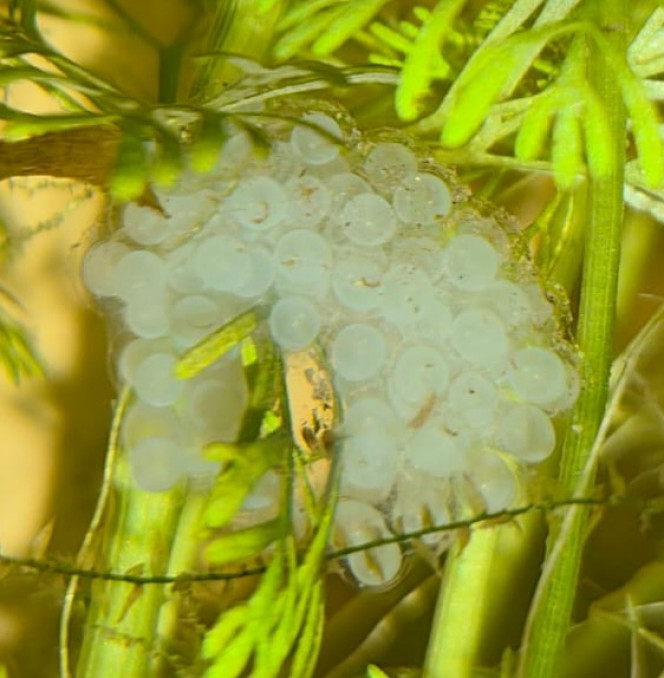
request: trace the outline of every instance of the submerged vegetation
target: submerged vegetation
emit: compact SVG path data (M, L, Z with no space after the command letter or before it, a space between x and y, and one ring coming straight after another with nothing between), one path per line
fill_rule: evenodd
M437 0L262 0L189 2L174 6L172 23L155 23L116 0L83 3L10 0L0 19L1 130L0 178L44 176L81 182L107 194L110 216L98 239L117 229L124 202L156 221L175 212L192 193L198 206L182 210L206 209L205 191L234 190L239 176L232 162L274 163L265 174L286 172L271 155L283 140L273 130L295 126L317 154L340 143L329 117L300 118L302 110L321 110L347 125L351 162L365 163L372 133L385 146L410 138L426 173L457 186L447 166L478 195L474 210L508 230L515 224L496 204L522 215L521 233L513 236L505 277L511 281L530 251L549 304L555 303L558 324L548 339L578 367L579 394L553 412L559 449L518 467L515 497L498 506L473 489L451 493L444 524L430 518L400 534L365 532L360 540L336 543L332 535L343 472L336 453L348 437L338 401L342 389L319 346L303 365L279 350L290 342L274 329L261 333L267 309L240 309L185 345L149 405L162 408L169 379L192 380L227 353L237 358L245 408L232 441L207 441L205 462L217 475L213 483L167 482L145 470L142 487L128 457L123 431L134 396L126 387L116 404L101 492L89 530L75 559L0 556L7 578L59 574L67 580L57 641L61 676L160 676L222 677L373 676L569 678L658 676L664 672L660 503L662 484L662 313L635 324L630 312L658 264L648 246L664 221L664 157L659 108L664 95L664 10L655 0ZM155 69L147 88L93 63L80 63L49 38L49 25L59 21L106 36L128 34ZM0 297L0 359L17 386L45 370L17 320L21 301L3 288ZM339 576L342 561L361 553L365 583L380 583L380 555L398 543L409 555L409 569L388 589L357 591ZM275 468L282 481L270 496L280 509L257 524L242 525L240 509L257 482ZM54 220L25 235L3 227L3 261L15 261ZM46 96L51 108L34 112L18 96L26 82ZM294 374L322 374L320 387L295 396ZM155 250L162 242L146 229L133 239ZM251 230L272 217L243 208ZM414 428L435 406L427 402L409 416ZM184 233L194 234L203 226L185 221ZM456 188L456 205L467 198Z

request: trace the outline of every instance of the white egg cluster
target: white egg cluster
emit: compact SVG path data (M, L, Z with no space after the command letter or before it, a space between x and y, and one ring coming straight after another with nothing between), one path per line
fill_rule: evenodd
M472 486L475 499L491 512L507 507L516 496L515 468L547 459L557 444L552 418L569 408L576 397L577 375L565 353L554 313L526 262L514 254L514 235L477 210L450 177L428 159L422 159L403 141L370 141L343 131L334 117L314 112L276 141L267 156L255 154L241 132L227 145L217 170L205 178L187 179L174 191L157 195L164 212L130 203L121 213L122 228L87 253L83 277L94 295L119 299L126 339L117 359L119 375L136 393L122 431L137 484L147 490L165 490L183 477L214 473L217 467L201 459L200 446L213 440L234 441L248 398L239 357L232 352L191 381L177 381L173 372L178 355L242 311L258 305L267 309L267 328L283 352L302 351L316 343L323 349L342 409L341 444L342 480L333 536L335 546L350 546L449 521L453 487ZM398 576L403 556L399 546L392 543L350 556L346 565L361 584L380 585ZM279 498L279 477L272 472L256 485L243 510L261 510ZM442 537L431 533L424 540L435 546Z

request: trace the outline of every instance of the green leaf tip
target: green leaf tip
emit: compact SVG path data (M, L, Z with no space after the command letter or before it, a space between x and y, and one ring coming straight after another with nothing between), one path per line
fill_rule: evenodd
M456 148L464 145L480 128L486 119L492 105L501 98L515 68L519 66L523 58L522 50L513 45L511 49L487 49L467 75L462 77L461 85L448 104L449 110L440 135L440 141L443 146L450 148Z
M232 519L251 490L253 486L267 470L282 461L284 454L291 449L291 441L286 433L279 431L264 439L242 445L235 445L223 443L215 443L206 447L206 458L223 462L224 467L217 478L203 515L205 525L212 528L222 527Z
M190 154L190 166L197 172L204 173L213 169L217 162L224 142L227 138L223 123L219 116L204 112L192 130Z
M578 106L569 106L560 111L555 123L553 132L552 163L555 179L559 187L564 190L570 188L578 175L582 174L584 169L582 130L580 118L581 110Z
M190 379L215 362L252 333L256 329L258 322L256 311L250 310L238 316L206 337L186 352L178 361L175 368L175 374L178 379Z
M146 149L141 131L133 125L124 125L122 131L122 138L118 147L115 163L109 181L109 192L114 199L121 202L131 201L139 197L144 191L148 182L149 172L148 154Z
M277 519L246 529L230 532L215 538L208 544L205 550L205 557L212 564L219 565L246 560L260 555L268 546L281 537L285 535L285 525L283 519Z
M443 79L449 76L452 69L441 53L442 43L452 24L456 15L463 7L465 0L452 0L448 2L438 2L434 9L424 17L421 28L417 33L412 44L408 49L396 94L395 105L398 115L405 121L415 120L421 114L421 101L430 91L432 82L437 79Z

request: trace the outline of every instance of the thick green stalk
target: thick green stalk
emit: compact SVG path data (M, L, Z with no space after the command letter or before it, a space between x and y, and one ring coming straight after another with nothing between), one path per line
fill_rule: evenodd
M471 678L483 632L485 612L491 598L488 587L493 586L491 572L500 527L495 526L483 528L481 526L472 530L468 544L462 545L458 540L448 557L443 584L436 611L423 675L429 678L444 678L451 675L457 678Z
M559 485L564 496L586 495L594 483L596 438L604 413L607 400L614 331L623 208L624 154L626 118L616 75L597 48L590 44L591 80L609 116L613 146L612 161L607 173L589 178L589 221L586 234L582 285L578 324L578 342L583 358L581 372L583 387L572 416L572 422L563 448ZM520 678L559 678L566 639L574 602L581 558L588 526L589 508L577 506L567 510L562 523L553 523L549 551L527 624L519 672ZM628 15L625 0L610 0L598 4L601 25L606 28L615 49L625 52L624 26Z
M514 593L521 585L525 565L541 542L541 521L539 515L532 513L514 521L499 523L484 522L474 526L466 543L459 539L447 557L444 576L438 600L425 663L424 678L471 678L475 675L489 641L504 625L504 618L514 602Z
M157 631L160 611L168 596L165 585L150 584L142 585L116 581L98 580L92 584L90 608L86 618L83 643L75 678L142 678L153 675L158 645ZM126 458L120 456L114 474L114 482L118 502L116 516L110 520L106 531L100 568L107 571L146 577L165 574L165 563L169 563L169 555L183 499L182 489L177 487L167 492L155 493L141 491L136 488Z

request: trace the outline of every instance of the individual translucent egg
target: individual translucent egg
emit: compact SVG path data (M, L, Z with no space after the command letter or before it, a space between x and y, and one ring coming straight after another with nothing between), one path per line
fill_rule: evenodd
M412 468L437 478L445 478L465 471L467 467L467 462L464 449L454 435L448 432L440 422L436 420L426 423L416 430L406 444L405 459Z
M82 270L83 280L87 288L92 294L100 296L111 296L116 294L114 279L115 269L119 261L129 252L129 248L122 243L114 241L105 241L93 245L87 252L83 261Z
M265 160L261 169L271 178L281 183L285 182L292 178L300 175L307 171L307 167L299 154L295 150L289 142L279 141L271 143L271 154Z
M158 197L163 213L153 207L140 206L135 203L130 203L125 206L122 215L123 230L135 242L140 245L151 246L160 245L171 242L201 226L211 215L215 205L208 200L201 200L200 196L161 194Z
M428 224L440 219L450 212L452 201L449 189L444 181L435 175L428 173L422 173L406 181L396 189L392 202L395 212L399 219L407 223L413 223Z
M397 474L398 466L398 452L397 443L386 431L374 430L352 435L345 441L342 451L342 475L341 482L342 492L347 495L366 498L370 496L372 500L378 500L388 494Z
M417 159L413 152L402 144L388 142L376 144L367 157L364 163L364 168L370 182L380 191L391 194L395 190L406 182L413 179L417 173Z
M520 328L531 324L531 308L528 297L522 288L514 282L507 280L498 280L489 287L483 293L487 303L504 321L508 327Z
M524 400L531 403L544 406L554 403L565 395L568 389L566 368L560 357L550 350L534 346L528 346L515 352L511 362L508 377L510 384L518 396Z
M173 305L170 311L172 332L173 338L179 346L186 348L191 347L209 334L220 325L220 310L218 304L208 296L202 295L191 295L179 298Z
M332 197L331 210L332 217L338 216L344 206L353 198L362 194L370 194L372 191L371 186L363 179L354 173L348 172L344 172L332 176L326 183Z
M171 327L164 298L140 295L128 299L125 306L124 315L126 325L136 336L144 338L157 338L166 335Z
M471 464L471 470L466 473L484 501L485 509L488 513L496 513L509 508L513 503L517 494L517 485L514 473L499 454L487 450L474 453Z
M165 291L168 279L168 273L166 265L163 259L150 251L136 250L125 253L118 262L114 270L112 285L115 294L124 300L128 301L137 297L156 297Z
M235 289L235 294L244 298L248 298L259 297L267 292L271 288L276 276L276 267L273 255L267 248L256 246L249 251L251 262L249 276L243 284Z
M313 113L302 116L303 120L322 130L322 133L311 127L303 125L295 125L291 134L290 144L307 164L314 165L321 165L329 163L340 154L340 143L335 143L334 138L342 142L343 136L341 129L334 119L321 113Z
M175 357L168 353L155 353L143 359L136 368L133 380L135 390L140 399L151 405L158 406L172 405L178 397L182 388L182 382L177 379L174 372L176 363Z
M451 408L456 412L458 417L474 430L485 430L492 424L499 398L498 391L491 381L476 371L468 371L459 375L450 386L448 397L448 402Z
M118 372L120 377L128 383L133 384L137 368L144 359L152 354L161 352L169 349L169 343L166 338L154 339L137 338L128 342L122 347L117 360Z
M387 357L387 343L384 335L372 325L357 323L344 327L336 336L331 345L330 351L331 361L336 373L340 376L350 381L361 381L376 377Z
M333 541L336 547L347 547L358 546L375 540L389 537L390 533L380 512L372 506L364 502L348 499L341 499L336 505L333 532ZM390 543L354 553L347 556L345 560L351 573L361 586L383 586L394 580L399 573L402 563L402 555L398 544Z
M396 219L392 209L388 202L380 196L372 193L364 193L351 198L342 209L339 219L342 224L346 237L352 242L358 245L375 247L386 243L396 232Z
M228 199L227 208L230 214L243 226L251 230L264 231L272 228L280 224L286 216L289 201L285 191L280 183L271 178L263 176L255 176L241 180L235 190Z
M509 344L504 324L496 314L482 307L464 309L453 321L450 335L452 344L461 356L473 364L493 368L502 366L506 367Z
M376 397L361 397L348 405L344 415L343 426L345 434L352 435L382 431L387 432L392 440L400 441L402 430L401 423L397 421L393 410L386 401Z
M329 190L321 180L311 174L305 174L288 181L285 186L289 201L288 214L289 222L301 228L314 228L329 214L332 201L332 197Z
M418 334L419 340L429 341L437 344L446 340L451 331L454 316L448 303L439 298L433 298L424 308L415 330Z
M144 439L129 449L129 463L137 486L144 491L159 492L168 490L176 484L182 475L181 455L177 442L164 438L155 437Z
M134 445L144 438L164 438L178 442L181 431L181 423L176 411L170 407L155 407L139 400L136 400L129 405L122 421L122 439L125 446L129 447Z
M123 209L122 220L124 225L123 230L135 242L141 245L158 245L165 241L169 235L169 230L167 226L167 217L160 214L153 208L138 205L134 203L130 203Z
M195 444L185 448L182 452L182 473L187 476L188 486L191 490L198 491L209 492L211 485L218 476L222 466L221 462L209 460L202 456L199 444Z
M433 299L433 284L430 277L417 267L403 264L398 264L391 267L385 275L380 290L381 299L380 304L380 311L386 319L398 325L406 325L421 320L428 305Z
M450 511L450 497L447 488L427 475L414 472L401 474L397 484L396 495L391 511L391 522L400 534L413 534L425 529L436 528L443 528L453 520ZM423 543L432 546L440 544L449 533L442 531L429 533L419 537Z
M254 141L251 136L246 130L229 123L229 133L224 142L218 160L217 165L213 171L209 173L212 177L225 177L230 174L232 177L237 171L237 167L242 167L250 162L255 149Z
M317 337L321 324L321 317L315 305L308 299L296 296L288 296L280 299L273 305L268 321L271 334L276 343L286 350L295 351L305 348Z
M411 419L419 414L424 417L430 413L437 397L443 394L447 390L449 378L449 371L447 363L442 353L436 349L425 345L416 345L405 349L398 357L388 379L388 391L390 395L390 399L396 411L404 418Z
M497 443L500 448L525 462L536 463L545 459L554 451L556 439L554 427L549 417L541 410L534 406L514 403L510 405L505 414L501 417L498 428Z
M194 261L194 252L196 248L196 242L190 241L173 250L164 256L167 268L168 282L168 286L173 290L182 294L189 294L201 292L205 285L198 274Z
M199 276L206 286L214 290L232 292L243 287L249 281L251 268L251 257L246 244L239 239L227 234L217 234L202 240L198 245L193 256L194 265Z
M393 257L401 263L410 265L419 268L428 274L434 280L440 277L441 271L441 247L435 239L430 237L397 237L390 243L393 253Z
M501 260L500 255L485 239L475 235L458 235L449 241L445 247L442 256L444 273L447 279L458 288L466 290L479 290L488 287L495 279Z
M536 282L524 283L521 286L528 298L531 311L531 316L533 323L537 326L542 326L554 320L554 308L551 302L546 296L544 292Z
M376 307L380 301L379 290L383 274L383 270L378 262L366 256L352 255L339 259L334 268L332 276L332 288L339 302L345 307L355 311L367 311Z
M248 398L246 383L242 376L238 379L203 379L191 385L187 393L187 410L189 418L198 433L205 441L232 442L236 439L246 407Z
M498 227L494 219L487 217L481 217L475 213L466 213L459 214L456 229L457 236L465 236L470 235L485 240L501 257L505 256L509 257L511 253L510 239L507 232L504 228Z
M576 369L571 364L565 364L566 378L566 389L562 396L554 402L546 404L546 409L551 412L558 412L567 410L571 408L577 400L581 387L581 381L580 376Z
M332 252L326 240L318 233L304 229L296 229L286 233L277 243L274 256L276 267L276 275L279 280L284 282L289 288L305 294L314 289L326 288L332 268Z

